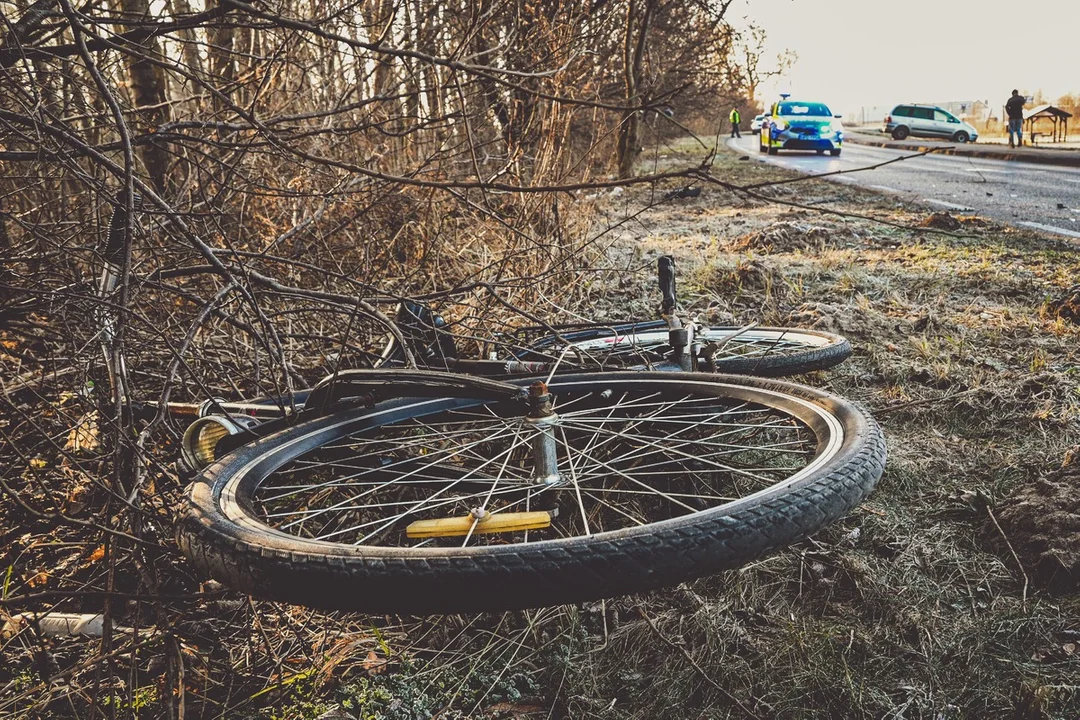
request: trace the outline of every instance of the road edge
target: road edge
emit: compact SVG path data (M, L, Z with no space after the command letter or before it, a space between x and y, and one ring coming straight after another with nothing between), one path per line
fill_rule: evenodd
M941 145L934 143L927 143L896 141L875 138L861 133L848 133L844 139L845 143L919 152L931 152L935 154L955 155L1009 161L1015 161L1071 167L1080 167L1080 152L1068 151L1041 150L1036 148L1028 148L1008 149L995 146L986 146L980 147L976 144L952 145Z

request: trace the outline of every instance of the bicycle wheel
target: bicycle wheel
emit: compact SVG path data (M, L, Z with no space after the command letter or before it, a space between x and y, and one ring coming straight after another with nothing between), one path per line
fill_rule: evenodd
M188 488L188 507L179 532L180 546L197 567L229 586L260 597L326 608L417 614L500 610L585 601L669 585L737 566L808 535L845 514L870 491L884 470L884 439L874 420L841 398L791 383L738 376L625 372L557 376L547 388L554 410L546 416L520 401L470 398L469 377L461 377L459 398L405 398L313 419L259 440L218 461Z
M777 377L830 368L845 360L853 350L846 338L826 332L790 328L717 326L700 328L695 335L695 350L700 367L709 367L710 360L715 372ZM670 369L674 367L665 357L671 352L666 322L651 321L646 323L603 325L540 339L521 355L526 360L555 359L566 352L566 361L578 364L599 365L605 367L639 367L649 369Z

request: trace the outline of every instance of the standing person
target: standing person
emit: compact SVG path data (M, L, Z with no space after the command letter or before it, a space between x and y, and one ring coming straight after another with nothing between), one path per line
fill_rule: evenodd
M739 124L741 120L740 114L737 108L733 108L728 116L732 126L731 135L732 138L742 138L739 129Z
M1018 90L1014 89L1011 96L1005 105L1005 109L1008 120L1008 125L1009 143L1010 147L1022 146L1023 120L1023 109L1025 102L1025 98L1018 93ZM1015 131L1016 137L1016 142L1014 146L1013 135Z

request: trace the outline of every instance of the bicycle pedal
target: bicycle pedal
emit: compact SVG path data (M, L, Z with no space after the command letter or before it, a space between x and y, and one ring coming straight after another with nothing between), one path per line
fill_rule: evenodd
M463 517L452 517L415 521L406 527L406 536L414 539L444 537L458 537L467 535L514 532L548 528L551 524L551 514L543 511L496 513L487 513L480 519L471 514Z

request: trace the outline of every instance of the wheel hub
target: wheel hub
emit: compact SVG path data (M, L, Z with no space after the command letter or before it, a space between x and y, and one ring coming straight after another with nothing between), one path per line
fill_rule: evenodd
M551 396L545 383L537 380L529 387L528 403L529 411L525 418L525 422L535 427L535 432L532 438L533 459L534 463L533 480L538 484L549 486L560 485L563 481L558 470L557 455L557 446L554 433L554 427L560 419L553 409Z

